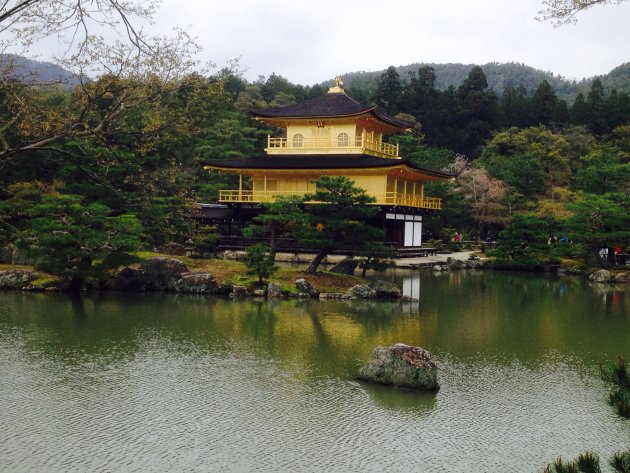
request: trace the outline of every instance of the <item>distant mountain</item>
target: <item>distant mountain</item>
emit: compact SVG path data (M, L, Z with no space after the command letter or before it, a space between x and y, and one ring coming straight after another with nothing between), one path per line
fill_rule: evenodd
M79 77L54 63L37 61L11 54L8 54L0 56L0 76L15 78L27 83L46 84L60 84L61 86L71 88L79 84Z
M490 88L500 95L503 91L504 87L508 85L525 87L530 95L543 80L547 80L555 90L557 95L571 103L579 92L588 93L594 78L586 78L579 81L568 79L548 71L543 71L518 63L488 63L481 66L484 71ZM452 63L444 64L422 63L396 67L402 81L408 81L410 72L417 72L421 66L433 66L436 76L436 89L444 90L451 86L458 87L467 77L474 64L460 64ZM630 63L626 63L599 77L607 94L613 89L630 94ZM343 75L345 87L349 89L353 87L360 89L375 90L378 81L384 71L377 71L369 72L361 71L348 73Z

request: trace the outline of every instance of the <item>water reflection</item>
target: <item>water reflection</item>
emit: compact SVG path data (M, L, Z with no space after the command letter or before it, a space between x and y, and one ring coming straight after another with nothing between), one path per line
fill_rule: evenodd
M628 446L630 424L619 420L605 403L606 389L597 376L598 363L613 360L617 353L630 353L628 295L626 288L592 287L582 280L511 273L417 272L387 274L419 301L414 303L289 300L242 300L166 294L102 294L80 297L0 292L0 471L167 471L316 471L538 471L550 460L593 449L603 457ZM400 342L423 346L438 355L441 390L435 396L358 383L354 378L358 366L369 358L375 346Z

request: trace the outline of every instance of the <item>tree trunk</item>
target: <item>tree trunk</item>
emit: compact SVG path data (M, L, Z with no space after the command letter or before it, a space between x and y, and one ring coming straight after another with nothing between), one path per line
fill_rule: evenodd
M363 264L363 268L362 270L361 277L364 278L366 277L366 273L368 268L372 261L375 257L372 255L371 255L367 257Z
M330 252L332 250L329 248L321 248L309 265L305 271L307 273L315 273L323 260Z
M275 226L272 225L269 243L269 260L272 264L275 263L276 256L277 250L277 234Z

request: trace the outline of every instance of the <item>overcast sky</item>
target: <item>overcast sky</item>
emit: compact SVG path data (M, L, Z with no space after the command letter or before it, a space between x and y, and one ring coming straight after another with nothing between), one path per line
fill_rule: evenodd
M383 70L388 67L422 62L480 64L491 62L518 62L570 78L579 79L605 73L630 60L630 1L621 5L597 6L578 15L578 23L555 28L548 22L542 23L535 20L543 0L387 0L341 0L334 2L290 0L164 0L152 29L156 32L166 32L173 26L185 27L204 48L202 59L223 66L231 59L238 58L249 81L275 72L295 83L310 85L331 79L346 72Z

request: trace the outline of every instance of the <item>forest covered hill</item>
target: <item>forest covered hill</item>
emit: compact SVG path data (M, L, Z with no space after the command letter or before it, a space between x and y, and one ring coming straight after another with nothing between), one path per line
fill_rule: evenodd
M488 87L500 96L506 86L524 87L530 95L544 79L553 87L558 98L571 103L579 93L587 94L594 78L570 79L549 71L544 71L516 62L501 63L493 62L481 65L486 76ZM34 60L14 55L5 55L0 57L0 66L12 62L14 66L10 74L27 81L50 82L60 82L72 87L79 83L79 78L72 73L53 63ZM436 90L445 90L450 86L459 87L467 77L474 64L449 63L444 64L428 63L414 63L396 67L402 82L408 81L410 73L417 72L422 66L429 66L434 69L436 77L435 86ZM630 61L617 67L606 74L598 76L604 88L604 93L610 93L614 88L618 92L630 93ZM372 93L376 90L378 82L385 70L378 71L359 71L342 74L347 90L358 89ZM330 85L328 81L319 85L325 90Z
M70 88L79 84L79 78L73 73L51 62L38 61L11 54L0 55L0 69L3 75L19 79L24 82L29 83L44 83L48 84L57 83Z
M566 78L549 71L543 71L517 62L501 63L493 62L480 65L484 72L490 89L501 95L505 86L517 87L522 86L531 94L542 81L546 80L554 89L558 97L572 103L578 93L587 94L594 78L585 78L578 80ZM420 67L427 66L433 67L436 77L435 87L439 90L445 90L450 86L459 87L467 77L474 64L450 63L446 64L424 63L416 63L408 65L395 67L402 81L407 81L411 72L417 72ZM607 74L599 76L605 91L608 93L615 88L618 92L630 92L630 61L617 67ZM380 77L385 71L363 71L347 73L342 76L347 87L371 90L375 90Z

